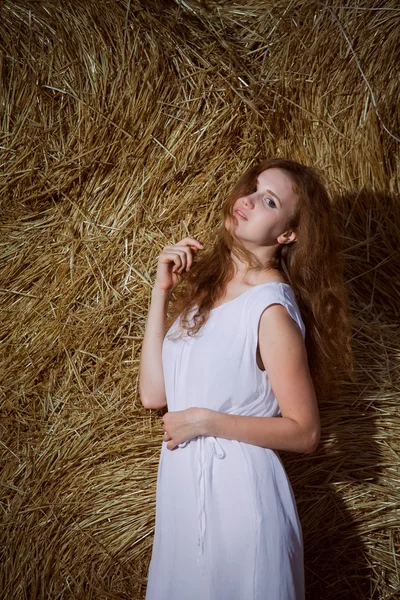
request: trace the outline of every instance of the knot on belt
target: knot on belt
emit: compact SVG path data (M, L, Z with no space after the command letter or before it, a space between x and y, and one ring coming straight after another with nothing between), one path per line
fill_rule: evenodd
M206 477L206 449L208 445L211 449L212 455L222 460L225 456L225 452L221 444L218 439L212 436L199 436L193 439L198 439L199 449L197 468L198 500L199 531L198 536L198 556L197 563L204 573L204 543L206 527ZM181 448L185 447L191 440L187 440L177 446Z

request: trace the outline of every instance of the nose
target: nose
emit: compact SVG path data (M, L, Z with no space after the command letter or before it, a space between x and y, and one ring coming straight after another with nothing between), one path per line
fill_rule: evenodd
M249 194L244 196L240 199L241 204L242 202L243 204L243 205L250 208L251 210L254 206L254 203L253 194Z

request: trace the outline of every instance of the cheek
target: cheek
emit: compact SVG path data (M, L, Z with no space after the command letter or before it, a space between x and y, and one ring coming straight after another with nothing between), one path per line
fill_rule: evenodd
M264 216L258 220L256 228L258 235L264 239L274 239L278 237L282 233L283 223L282 219L278 215L274 214L267 215L269 216Z
M267 210L260 214L258 219L256 220L260 227L264 227L268 231L279 226L279 221L280 221L279 217L275 212Z
M229 216L224 219L224 225L226 229L230 230L236 226L237 222L236 218L232 215L233 216Z

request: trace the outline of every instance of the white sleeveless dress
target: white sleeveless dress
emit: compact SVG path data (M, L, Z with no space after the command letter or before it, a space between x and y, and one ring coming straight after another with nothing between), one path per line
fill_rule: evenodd
M302 531L293 491L280 458L274 450L236 441L208 436L199 436L170 451L162 441L157 483L155 535L147 585L146 600L304 600L304 568ZM268 282L253 287L241 295L213 309L207 322L196 337L187 336L177 341L172 340L179 318L175 321L164 339L162 353L168 411L177 411L192 407L203 407L230 414L265 417L281 417L281 412L265 371L260 370L256 362L259 320L265 308L276 303L284 305L305 336L305 329L291 286L280 282Z

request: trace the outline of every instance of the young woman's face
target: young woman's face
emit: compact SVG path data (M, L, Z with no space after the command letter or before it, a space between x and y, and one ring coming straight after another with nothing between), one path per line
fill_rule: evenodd
M272 168L262 172L258 177L256 185L251 193L238 199L235 203L233 209L234 220L233 227L233 234L251 247L264 246L273 246L279 243L288 243L296 240L296 234L292 231L287 229L286 224L289 217L293 214L298 197L294 193L291 180L285 172L277 168Z

